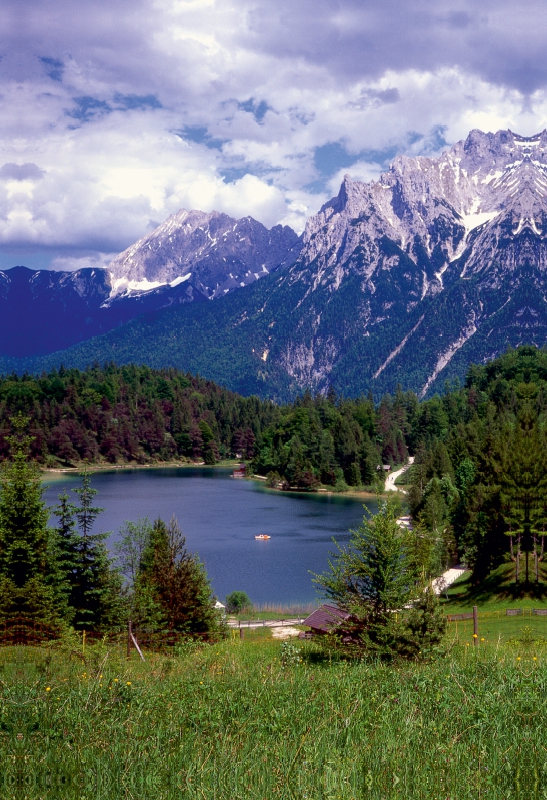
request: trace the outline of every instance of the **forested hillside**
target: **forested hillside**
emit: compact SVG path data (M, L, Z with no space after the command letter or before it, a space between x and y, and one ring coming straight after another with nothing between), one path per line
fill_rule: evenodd
M448 392L441 398L422 405L422 410L428 409L418 436L413 443L416 459L411 475L409 498L412 513L425 529L443 539L444 550L456 554L473 568L475 580L479 581L493 568L505 560L515 562L515 578L519 577L520 553L524 554L526 578L537 577L538 562L543 557L547 518L547 351L524 346L482 366L471 366L465 387Z
M341 487L373 484L380 473L378 465L404 462L415 438L414 427L421 424L421 409L438 404L436 399L420 406L415 394L399 392L392 398L387 395L377 407L371 397L347 400L330 393L327 397L305 394L287 407L253 397L244 398L205 380L172 370L152 370L146 367L109 365L103 368L95 366L84 371L59 369L37 377L11 375L0 378L0 457L8 456L12 416L20 411L29 418L32 458L48 466L88 463L144 463L174 459L215 463L224 458L254 459L252 468L260 474L278 473L280 479L292 487L312 489L322 483Z
M127 366L119 367L111 364L102 368L95 366L84 371L59 369L38 377L13 375L0 377L0 457L5 458L9 452L10 418L19 411L30 418L29 431L32 437L31 456L44 465L72 465L81 462L136 463L177 458L200 460L212 465L222 458L237 456L252 458L256 438L279 417L279 409L271 402L242 397L205 380L171 370L154 371L146 367Z

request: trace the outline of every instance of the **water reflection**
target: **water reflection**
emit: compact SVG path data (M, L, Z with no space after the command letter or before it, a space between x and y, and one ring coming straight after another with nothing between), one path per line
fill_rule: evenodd
M359 526L364 512L361 500L325 494L291 494L272 491L255 482L231 479L229 470L191 468L117 470L95 473L92 483L99 492L95 502L106 509L97 519L96 530L111 531L110 542L115 540L117 532L124 521L146 516L153 519L159 516L167 520L175 513L186 537L189 550L198 551L205 564L215 591L221 599L234 590L244 590L256 603L273 602L286 603L314 601L316 593L309 571L321 572L327 568L328 555L334 548L332 536L342 543L349 541L349 529ZM80 482L73 473L47 478L44 496L49 506L56 504L58 494L65 488L69 491ZM258 533L270 534L271 540L258 541L253 538ZM374 512L377 503L367 501L367 507Z

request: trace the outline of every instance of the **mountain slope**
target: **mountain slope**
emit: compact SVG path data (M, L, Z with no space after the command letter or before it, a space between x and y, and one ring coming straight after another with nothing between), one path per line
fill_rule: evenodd
M233 290L249 284L273 271L293 263L301 250L301 239L290 227L278 225L269 230L250 216L237 220L218 212L187 211L182 209L122 253L108 265L114 294L129 293L162 285L187 282L208 299L221 297Z
M147 315L102 337L50 358L47 363L84 364L95 358L145 362L155 366L172 365L199 372L242 392L285 398L307 386L323 392L331 385L346 394L392 391L398 382L424 395L435 390L448 377L463 375L470 360L482 361L518 344L547 342L547 252L546 247L547 131L529 139L505 130L491 135L476 130L437 159L400 157L379 181L366 184L345 179L338 195L308 221L297 261L291 266L217 302L174 308Z
M301 239L288 227L276 226L270 230L250 217L236 221L224 214L180 211L114 260L108 269L83 269L73 272L35 271L19 266L0 273L0 354L10 357L21 358L49 353L66 348L117 327L140 315L181 304L219 298L295 261L301 247Z
M89 268L71 272L63 272L47 270L35 271L19 266L0 272L0 353L9 357L21 358L50 353L70 346L112 329L142 314L181 303L207 299L198 290L185 284L161 287L151 291L124 296L112 296L112 285L107 270Z

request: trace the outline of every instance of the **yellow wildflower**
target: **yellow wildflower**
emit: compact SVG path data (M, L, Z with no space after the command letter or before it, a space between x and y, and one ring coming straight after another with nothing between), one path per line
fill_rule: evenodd
M48 692L52 691L51 690L51 688L50 687L46 687L45 691Z

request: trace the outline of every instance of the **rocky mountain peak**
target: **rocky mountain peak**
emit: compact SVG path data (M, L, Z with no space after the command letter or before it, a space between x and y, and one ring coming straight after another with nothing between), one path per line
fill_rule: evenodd
M223 213L181 209L150 233L143 237L113 260L108 267L112 279L113 295L137 293L168 285L172 287L184 282L209 299L220 297L233 290L249 284L275 270L293 263L299 254L301 245L299 236L288 226L276 225L270 230L249 216L236 220Z

